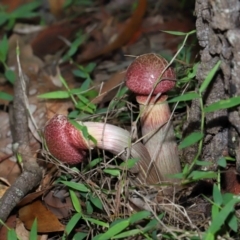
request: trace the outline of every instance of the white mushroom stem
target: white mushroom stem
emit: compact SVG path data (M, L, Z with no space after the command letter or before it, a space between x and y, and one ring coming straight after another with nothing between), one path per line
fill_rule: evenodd
M167 96L164 95L160 97L156 103L153 103L153 98L148 105L146 105L148 97L138 96L136 101L140 104L141 124L142 134L144 138L143 142L149 153L153 161L157 167L160 174L162 178L162 182L168 182L175 183L180 181L170 176L181 172L181 168L178 153L178 151L172 124L169 122L171 113L167 101L166 103Z
M88 141L89 146L90 148L97 147L108 151L116 155L119 155L119 158L126 160L129 158L134 158L139 159L137 164L138 170L137 178L141 181L138 183L156 184L160 180L159 174L157 170L154 165L150 166L151 158L145 146L140 142L136 143L132 143L130 134L128 131L114 125L95 122L79 122L80 125L86 126L89 134L97 141L96 146L92 141Z

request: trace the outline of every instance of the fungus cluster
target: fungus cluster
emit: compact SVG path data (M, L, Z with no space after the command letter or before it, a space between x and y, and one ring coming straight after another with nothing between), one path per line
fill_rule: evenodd
M84 137L81 131L74 127L64 115L57 115L48 121L44 130L44 135L47 147L51 154L62 162L69 164L76 164L84 160L87 150L97 147L119 155L124 160L126 160L126 150L130 150L130 155L135 158L139 158L138 167L139 171L138 178L143 182L155 184L161 181L175 182L168 176L180 172L181 170L173 129L170 120L170 109L166 101L167 97L165 93L174 87L176 78L173 69L169 67L167 61L163 58L155 54L145 54L136 58L127 70L126 77L126 85L130 90L136 94L136 99L140 107L140 111L142 135L144 136L143 144L139 142L130 146L131 141L131 137L129 132L116 126L108 124L92 122L79 123L87 127L88 133L96 139L96 145Z
M153 53L151 54L145 54L138 57L133 62L127 69L126 78L126 85L130 90L136 94L136 99L140 107L140 111L142 135L144 136L144 144L148 150L152 159L160 173L161 181L174 181L174 179L168 176L181 172L181 168L173 128L170 119L171 114L167 101L167 96L165 93L172 89L175 85L176 81L176 77L174 71L171 67L168 67L168 62L163 58Z

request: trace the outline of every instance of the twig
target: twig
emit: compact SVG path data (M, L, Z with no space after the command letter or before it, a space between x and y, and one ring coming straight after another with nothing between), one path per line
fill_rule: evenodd
M31 150L29 143L28 114L26 99L28 92L28 79L23 73L21 68L19 59L19 55L17 54L18 69L19 71L18 76L14 85L14 94L13 107L10 111L10 120L12 136L14 145L18 146L17 153L21 156L23 163L23 170L22 174L18 177L13 185L7 190L3 196L0 201L0 218L4 223L11 212L18 203L26 194L37 186L41 180L42 176L42 170L37 163L36 158Z

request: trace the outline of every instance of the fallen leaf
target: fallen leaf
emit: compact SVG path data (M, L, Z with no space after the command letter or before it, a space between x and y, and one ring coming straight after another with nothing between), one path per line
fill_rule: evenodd
M95 104L104 103L110 101L115 95L119 88L120 84L124 82L124 78L126 73L126 71L120 71L122 72L118 72L109 78L109 80L103 83L99 90L99 95L91 101Z
M5 223L8 228L14 229L16 226L16 222L17 220L16 215L10 215L12 216L8 217L7 221ZM0 228L0 240L8 240L7 236L8 230L8 229L4 226Z
M3 5L7 6L7 12L11 12L22 5L30 2L34 0L1 0L1 5Z
M123 46L129 42L134 35L136 31L140 28L141 24L147 8L147 0L139 0L138 2L138 6L134 12L129 20L125 23L124 27L114 39L114 40L104 46L102 46L100 50L96 52L96 48L92 48L95 50L91 52L90 49L86 47L87 54L83 51L78 57L78 62L83 63L83 62L87 62L96 58L102 55L104 55L110 53L115 50ZM93 53L91 55L87 55L89 52ZM96 42L95 45L99 45Z
M0 177L5 179L11 184L13 184L17 178L21 173L21 170L18 164L17 163L12 161L8 159L6 159L6 160L0 163Z
M64 11L63 7L66 0L48 0L51 12L55 17L60 18L63 14L63 9Z
M27 195L19 202L17 206L20 207L22 207L28 204L29 204L44 194L47 189L44 189L44 190L36 192L31 193Z
M37 228L38 232L47 233L49 232L64 231L65 227L64 225L60 223L56 216L43 205L41 201L36 201L31 204L27 205L23 207L19 210L19 218L24 224L26 228L26 229L30 230L32 226L34 219L37 218Z
M34 54L42 59L45 55L49 54L53 54L55 53L62 48L67 47L66 43L62 40L65 39L70 40L76 33L76 32L80 27L80 23L77 21L72 22L70 21L65 21L67 22L63 22L52 25L48 27L43 30L32 40L31 45L33 49Z
M46 205L46 207L58 217L58 219L67 218L71 216L72 209L73 211L74 209L70 197L60 196L56 196L54 195L54 191L51 191L44 197L44 201Z

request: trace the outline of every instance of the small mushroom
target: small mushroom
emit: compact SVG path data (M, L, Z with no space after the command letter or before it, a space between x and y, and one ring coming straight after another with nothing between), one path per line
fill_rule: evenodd
M96 143L90 140L85 138L82 131L78 129L69 122L66 116L60 115L56 115L47 122L43 132L46 145L50 153L61 162L71 165L77 164L85 160L86 151L96 147L106 150L116 155L119 155L119 158L127 161L128 157L139 159L137 166L138 173L137 174L138 183L143 183L154 184L154 181L156 172L150 176L144 171L150 163L151 159L148 152L143 144L139 142L135 144L131 144L131 137L128 131L116 126L109 124L94 122L77 122L81 125L86 127L88 134L96 140Z
M128 68L126 74L126 85L130 90L136 94L136 99L140 106L140 114L142 134L144 137L144 144L148 150L154 164L160 173L160 181L174 183L179 181L169 176L181 172L180 160L179 159L177 146L173 129L170 119L171 113L167 102L166 101L167 97L164 93L170 90L175 86L176 78L173 68L167 67L168 63L164 58L152 53L142 55L136 58ZM151 172L154 167L151 167L149 175Z

